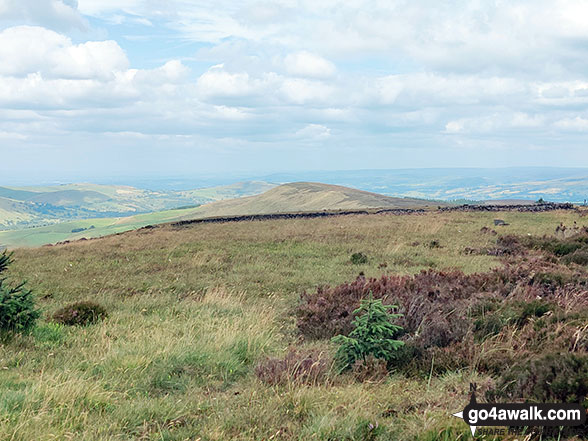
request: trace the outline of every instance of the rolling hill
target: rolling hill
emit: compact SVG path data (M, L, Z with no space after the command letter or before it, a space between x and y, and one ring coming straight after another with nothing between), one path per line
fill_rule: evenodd
M34 246L74 239L98 237L135 229L148 225L170 222L215 217L263 214L323 211L352 210L383 208L391 209L400 208L425 209L447 204L412 198L397 198L335 185L306 182L297 182L278 186L258 195L213 202L199 206L154 212L131 216L94 219L87 219L13 231L0 231L0 245L11 247ZM233 185L223 191L236 191ZM209 192L221 190L204 189Z
M121 217L172 209L184 206L195 206L214 201L258 194L276 186L265 182L251 181L253 182L242 182L231 185L183 191L161 191L141 189L132 187L89 184L71 184L55 186L37 187L0 187L0 230L16 230L67 221L95 218L104 218Z
M341 186L310 182L298 182L281 185L259 195L211 203L194 209L192 213L187 214L181 219L257 214L283 213L330 210L354 210L376 208L427 208L438 207L438 203L421 199L409 198L397 198Z
M555 202L568 202L583 203L588 197L588 168L528 167L508 167L504 168L433 168L411 169L391 169L311 171L293 173L276 173L258 178L273 182L316 181L362 189L388 195L452 201L457 200L483 201L488 200L521 199L535 201L541 198Z

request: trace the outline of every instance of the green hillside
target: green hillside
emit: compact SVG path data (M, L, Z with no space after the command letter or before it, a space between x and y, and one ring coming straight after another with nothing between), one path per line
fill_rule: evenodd
M248 181L222 186L213 187L177 192L185 197L202 198L206 198L212 201L217 201L255 195L259 194L276 187L276 184L260 181Z
M435 208L439 205L446 205L424 200L408 198L396 198L339 186L316 183L301 182L282 185L271 189L259 195L239 198L209 203L201 206L168 210L123 217L79 220L20 230L0 231L0 245L11 247L31 247L68 240L98 237L139 228L144 226L176 221L214 217L263 214L305 212L320 211L355 210L379 208ZM240 191L244 191L271 186L264 183L251 187L239 185L219 188L205 189L198 191L186 192L192 194L206 194L211 197L221 197L226 194L236 194Z
M283 213L330 210L355 210L375 208L405 208L418 209L434 208L447 204L412 198L397 198L335 185L307 182L298 182L281 185L257 196L247 197L233 200L221 201L204 205L183 216L182 219L239 215Z
M163 211L180 207L195 206L209 202L262 193L275 185L264 182L255 181L237 183L232 185L183 191L154 191L125 186L113 186L82 183L52 186L12 187L0 187L0 230L18 230L60 222L81 220L89 218L102 218L125 217L137 214Z
M19 247L34 247L69 240L99 237L131 230L150 225L168 222L181 219L183 215L194 212L192 208L142 214L128 217L116 218L97 218L55 223L50 225L14 230L0 231L0 249L4 247L12 248Z

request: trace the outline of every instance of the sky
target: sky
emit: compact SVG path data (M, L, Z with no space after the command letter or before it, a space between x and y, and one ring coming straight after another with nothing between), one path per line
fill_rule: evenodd
M22 179L123 176L136 177L271 172L297 170L379 169L437 167L588 166L588 2L580 0L484 1L309 0L243 1L217 0L0 0L0 179L18 176Z

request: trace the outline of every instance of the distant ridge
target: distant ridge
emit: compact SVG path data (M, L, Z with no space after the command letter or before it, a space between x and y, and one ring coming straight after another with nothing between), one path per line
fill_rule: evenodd
M397 209L430 209L450 205L446 203L413 198L398 198L342 186L312 182L295 182L278 186L258 195L236 199L214 202L200 206L191 213L183 216L181 220L186 220L207 217L234 216L305 212L328 210L355 210L380 208Z
M36 246L85 238L93 238L161 224L170 224L179 226L194 223L233 222L253 220L308 218L365 214L407 214L438 210L463 211L531 211L535 212L562 209L576 209L572 204L543 203L523 204L523 201L512 201L502 200L500 205L460 205L414 198L398 198L342 186L312 182L297 182L278 186L258 195L218 201L195 207L159 211L131 216L96 219L88 219L14 231L0 231L0 244L12 248L22 246ZM226 194L227 189L223 189L216 197ZM246 191L243 185L238 185L238 191ZM253 184L259 188L259 183Z
M127 217L142 213L152 213L181 207L194 206L215 201L259 194L272 188L275 184L257 181L247 181L224 186L178 191L158 191L142 189L126 186L114 186L85 183L67 184L42 187L37 186L23 187L0 187L0 230L15 230L68 221L96 218Z
M195 219L292 214L300 213L375 210L430 210L450 205L446 203L413 198L397 198L341 186L311 182L296 182L275 187L269 183L255 182L201 190L200 196L219 198L232 193L242 194L266 187L270 189L261 194L207 203L201 206L159 211L123 217L85 219L34 228L0 232L0 243L10 247L27 246L36 246L68 240L98 237L163 223L190 221ZM194 197L198 190L183 192L182 197Z

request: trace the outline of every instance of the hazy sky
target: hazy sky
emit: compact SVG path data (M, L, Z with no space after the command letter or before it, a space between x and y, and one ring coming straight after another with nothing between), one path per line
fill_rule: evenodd
M282 1L91 0L0 0L0 176L51 176L166 175L234 171L257 172L316 169L539 165L588 166L588 2L559 0L501 1L286 0Z

